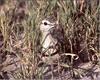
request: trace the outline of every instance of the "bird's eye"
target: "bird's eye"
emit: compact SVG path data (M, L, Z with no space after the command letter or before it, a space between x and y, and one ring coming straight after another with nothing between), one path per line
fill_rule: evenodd
M47 25L47 22L44 22L44 25Z

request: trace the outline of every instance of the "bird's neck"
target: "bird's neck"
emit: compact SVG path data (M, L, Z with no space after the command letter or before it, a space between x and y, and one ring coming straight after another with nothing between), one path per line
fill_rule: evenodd
M43 45L44 48L48 48L49 47L51 42L51 38L49 32L43 32L42 37L42 41L41 41Z
M47 37L49 34L49 32L47 31L43 32L42 33L42 37L43 39Z

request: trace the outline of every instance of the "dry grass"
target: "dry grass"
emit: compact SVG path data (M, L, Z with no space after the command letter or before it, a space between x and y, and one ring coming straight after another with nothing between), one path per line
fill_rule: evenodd
M95 56L96 54L99 58L100 56L100 42L99 44L100 36L100 31L99 27L100 19L99 21L100 5L99 0L83 0L83 2L80 0L78 1L81 1L76 4L73 2L79 0L4 0L4 3L0 4L0 29L2 33L3 37L3 45L0 49L0 50L11 52L6 54L10 54L11 53L16 54L20 61L18 64L20 64L20 68L14 72L10 72L14 79L34 79L32 78L39 79L44 79L43 72L44 74L47 68L45 63L40 67L41 66L37 66L41 63L41 59L39 57L41 50L40 51L41 47L40 41L41 39L41 34L39 28L40 23L42 19L48 16L52 15L57 16L57 20L62 24L63 24L64 28L65 29L67 38L70 40L71 49L71 53L78 54L81 60L80 64L86 64L83 62L89 61L90 63L95 62ZM59 69L60 67L62 71L62 67L70 72L71 76L69 79L69 80L73 78L82 78L83 76L87 76L91 75L89 73L93 74L92 70L90 70L94 67L90 67L89 70L87 65L87 67L84 67L88 70L84 70L80 68L77 68L79 69L74 68L72 64L70 65L64 63L64 64L57 63L57 68L59 75L60 73ZM51 70L52 78L53 79L55 79L53 74L53 70ZM0 70L1 72L4 66L5 65L2 65ZM66 77L62 77L62 79L67 79ZM2 3L3 0L1 0ZM73 60L72 62L74 64ZM58 77L61 78L61 76Z

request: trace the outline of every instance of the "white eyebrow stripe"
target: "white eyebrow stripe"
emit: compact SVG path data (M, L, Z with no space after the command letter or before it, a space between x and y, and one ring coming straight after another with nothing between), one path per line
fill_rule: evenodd
M49 24L51 23L47 20L43 20L42 23L47 22L47 24Z
M43 25L45 21L47 24L47 25L54 26L54 23L51 23L47 20L43 20L42 23Z

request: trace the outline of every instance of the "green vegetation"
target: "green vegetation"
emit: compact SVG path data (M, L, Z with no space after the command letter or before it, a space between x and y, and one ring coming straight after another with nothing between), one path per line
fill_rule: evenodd
M70 40L71 48L71 53L78 54L82 61L80 64L88 65L84 62L88 62L93 65L88 68L88 66L83 69L79 68L75 68L74 69L73 64L78 64L73 62L72 61L71 67L67 64L65 63L61 64L57 64L58 74L60 74L64 69L67 69L70 73L71 77L68 76L69 80L73 78L83 78L83 76L90 76L94 79L93 75L94 73L92 69L94 65L96 66L100 65L99 60L98 62L97 56L99 59L100 55L100 42L99 44L100 36L100 26L99 28L100 19L99 21L100 15L100 5L99 0L0 0L0 30L3 36L3 40L1 37L3 45L1 46L0 44L0 52L3 51L3 55L7 50L7 55L11 54L12 53L16 55L20 61L17 65L20 64L20 66L17 70L10 72L9 72L14 79L25 79L25 80L34 78L38 80L39 79L44 79L43 75L46 70L46 66L45 62L40 68L39 64L41 63L40 55L41 55L40 50L41 46L40 42L41 38L41 34L39 28L39 26L41 22L41 20L48 16L52 15L56 17L59 22L63 25L66 33L67 38ZM0 63L0 75L4 66L10 66L7 64ZM66 77L62 77L59 75L58 78L66 80L67 78ZM55 80L55 78L53 74L53 71L51 71L52 77ZM61 68L61 70L58 69Z

